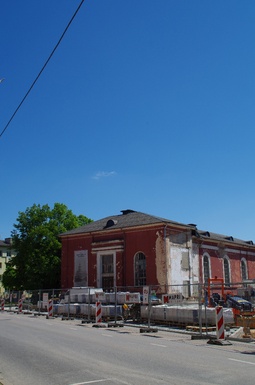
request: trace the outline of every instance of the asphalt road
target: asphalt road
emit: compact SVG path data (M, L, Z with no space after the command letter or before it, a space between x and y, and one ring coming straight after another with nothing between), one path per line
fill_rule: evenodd
M64 321L60 319L47 319L43 316L22 315L5 313L0 313L0 383L7 385L83 385L87 384L112 385L122 384L131 385L173 385L177 384L196 385L208 384L239 385L254 385L255 369L255 343L248 344L236 342L229 346L208 345L206 340L192 340L189 335L165 332L151 333L140 333L139 329L130 327L118 328L95 328L90 325L82 325L80 320Z

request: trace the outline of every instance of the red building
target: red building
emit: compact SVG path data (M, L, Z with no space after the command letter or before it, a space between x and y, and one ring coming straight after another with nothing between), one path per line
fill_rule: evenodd
M185 298L193 294L193 284L202 283L215 276L223 278L226 284L255 278L255 247L252 241L244 241L221 235L199 230L195 225L187 225L132 210L123 210L121 215L113 215L88 224L60 235L62 243L62 261L61 282L62 288L69 288L75 286L87 286L108 289L118 286L119 287L151 285L156 285L160 287L162 292L166 292L171 285L184 285L188 288L184 294Z

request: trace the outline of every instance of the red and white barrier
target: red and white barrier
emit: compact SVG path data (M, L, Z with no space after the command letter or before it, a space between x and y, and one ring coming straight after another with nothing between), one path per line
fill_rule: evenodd
M1 299L1 311L4 311L5 301L4 299Z
M23 299L19 299L18 304L18 313L22 313L23 307Z
M218 305L215 309L216 313L216 335L218 340L222 340L225 339L224 323L223 314L223 307L219 306Z
M53 317L53 300L49 300L48 303L48 317Z
M96 302L96 323L101 323L102 321L102 313L101 302Z

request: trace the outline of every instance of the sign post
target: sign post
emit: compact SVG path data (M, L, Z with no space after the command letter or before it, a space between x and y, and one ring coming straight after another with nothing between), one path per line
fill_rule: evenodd
M147 304L148 306L148 329L150 329L150 323L151 303L150 286L144 286L143 289L143 304Z

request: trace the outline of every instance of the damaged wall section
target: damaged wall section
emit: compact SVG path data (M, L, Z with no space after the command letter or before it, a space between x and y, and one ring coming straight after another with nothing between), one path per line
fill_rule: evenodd
M189 232L181 232L183 233L173 234L169 235L169 243L168 272L168 285L175 285L173 286L180 285L180 290L185 298L196 295L197 290L197 285L193 286L193 285L198 283L198 269L199 265L197 259L197 253L193 253L191 233ZM177 287L174 288L176 292Z

